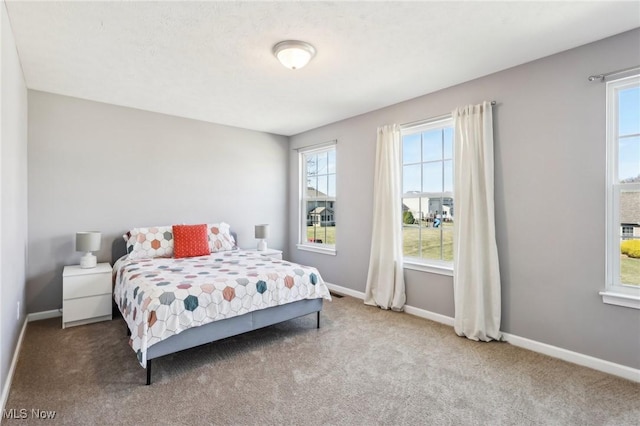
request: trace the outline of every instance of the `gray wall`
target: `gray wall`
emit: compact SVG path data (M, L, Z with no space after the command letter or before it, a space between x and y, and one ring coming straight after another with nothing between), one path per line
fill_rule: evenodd
M291 260L317 266L327 281L358 291L365 289L370 243L373 170L377 127L384 124L409 122L444 114L459 106L493 99L499 103L494 107L496 227L502 279L503 331L534 340L635 368L640 368L640 310L604 304L598 293L605 287L605 84L587 82L588 75L640 65L640 29L626 33L379 110L293 136L290 147L297 148L334 139L338 140L337 226L337 257L300 251L295 248L298 232L296 220L291 220L289 245ZM406 270L407 304L448 316L454 316L452 277ZM298 162L293 154L289 162L289 186L297 188ZM289 214L292 219L298 216L297 191L290 191Z
M4 2L0 2L1 55L0 80L1 97L0 118L0 255L0 389L4 390L12 358L25 316L24 310L27 234L27 92ZM20 302L20 313L16 306Z
M29 313L61 308L62 299L62 270L65 265L79 263L81 253L75 252L75 232L85 230L97 230L103 233L102 250L97 253L98 261L111 262L111 243L131 227L226 221L238 232L240 247L255 247L253 225L268 222L271 226L270 247L284 247L286 240L288 138L279 136L29 90L29 197L29 254L27 300Z

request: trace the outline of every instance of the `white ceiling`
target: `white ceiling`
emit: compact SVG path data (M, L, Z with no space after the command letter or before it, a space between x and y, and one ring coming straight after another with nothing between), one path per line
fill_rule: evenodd
M640 26L640 2L574 2L568 1L544 2L208 2L25 2L5 1L28 88L277 134L291 135L418 96L632 29ZM318 54L305 69L290 71L279 64L271 52L273 44L286 39L300 39L314 44Z

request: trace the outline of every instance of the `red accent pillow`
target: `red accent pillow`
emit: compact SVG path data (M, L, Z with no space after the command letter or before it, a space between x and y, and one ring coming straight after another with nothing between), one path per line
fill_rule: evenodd
M174 242L174 257L177 258L193 257L198 256L209 255L210 251L208 239L208 230L206 224L200 224L198 225L173 225L172 227Z

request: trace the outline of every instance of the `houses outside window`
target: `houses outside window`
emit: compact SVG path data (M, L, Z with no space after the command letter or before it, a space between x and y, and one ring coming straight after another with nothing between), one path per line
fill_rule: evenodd
M640 119L640 74L612 81L607 83L607 239L607 289L601 293L604 302L640 309Z
M335 254L336 236L336 141L309 149L301 150L299 154L300 164L300 237L297 247L303 250L315 251L327 254Z
M453 231L455 212L453 193L453 123L451 117L416 126L402 129L402 189L403 251L405 263L407 267L447 274L451 274L453 266Z
M621 233L622 240L627 240L634 239L634 228L640 228L640 226L635 225L635 226L632 224L628 225L623 225L625 224L621 225L622 232Z

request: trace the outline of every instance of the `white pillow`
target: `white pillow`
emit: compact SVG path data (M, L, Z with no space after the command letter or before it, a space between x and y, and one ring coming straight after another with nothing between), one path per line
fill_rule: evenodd
M172 226L157 226L153 227L135 228L122 236L127 243L127 253L129 259L135 259L161 257L173 257L174 240L173 237Z
M126 242L128 259L136 259L160 257L173 257L174 241L172 229L171 225L167 226L162 226L134 228L122 236ZM207 224L207 230L210 250L212 253L232 250L237 249L236 241L231 234L230 229L230 225L224 222L212 224Z

